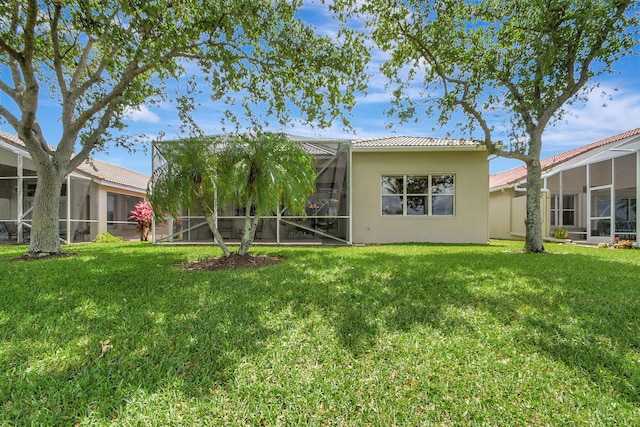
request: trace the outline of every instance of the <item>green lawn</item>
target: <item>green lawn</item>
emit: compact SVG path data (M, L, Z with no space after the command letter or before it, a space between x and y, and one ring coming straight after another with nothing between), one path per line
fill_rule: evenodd
M640 418L640 250L614 250L546 244L549 254L527 255L514 253L523 243L499 241L487 246L398 245L363 247L255 247L253 252L287 257L287 262L261 269L211 272L179 270L175 264L220 253L210 247L155 247L148 244L88 245L72 246L73 257L33 262L9 262L25 252L26 247L0 247L0 425L151 425L284 425L379 426L454 425L487 426L638 425Z

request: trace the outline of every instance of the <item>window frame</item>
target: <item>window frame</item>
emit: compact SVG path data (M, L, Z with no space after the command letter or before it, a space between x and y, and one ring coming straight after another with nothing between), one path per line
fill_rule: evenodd
M630 196L626 197L615 197L615 221L636 221L637 215L637 198ZM624 218L619 216L618 214L620 210L619 207L619 202L624 201L626 202L625 210L627 215Z
M559 223L560 218L562 218L562 227L578 227L578 203L579 199L577 193L562 193L563 198L569 197L573 198L573 208L567 208L564 199L562 205L562 211L560 208L560 201L561 193L555 193L551 195L550 214L550 226L555 227L560 226ZM566 223L565 218L565 214L570 212L573 212L573 223L571 224Z
M423 173L401 174L397 174L382 174L380 177L380 204L379 214L383 217L412 217L421 218L428 217L432 218L441 217L456 217L456 174L452 173ZM433 214L434 200L438 197L447 197L451 198L451 213L441 214ZM423 197L425 201L424 213L413 213L409 210L407 201L412 197ZM427 179L425 192L409 192L408 183L412 178L417 179ZM434 183L434 178L447 179L451 180L452 189L451 192L438 192L434 190L438 183ZM386 192L385 184L391 179L402 180L402 192ZM394 204L390 203L385 204L385 198L399 198L402 211L398 213L397 209L388 208Z

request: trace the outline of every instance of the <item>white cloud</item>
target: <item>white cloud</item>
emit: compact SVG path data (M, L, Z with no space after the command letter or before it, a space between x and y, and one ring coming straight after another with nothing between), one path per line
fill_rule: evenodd
M567 114L561 122L557 123L554 127L550 127L542 139L546 153L553 154L561 152L624 132L635 128L640 127L640 94L634 91L628 91L624 93L616 93L611 87L602 87L590 94L587 102L576 104L567 108ZM603 92L611 95L611 100L608 96L602 96Z
M129 120L134 122L138 122L159 123L161 120L159 116L155 113L149 110L146 106L143 105L137 108L133 108L127 107L124 113L124 119Z

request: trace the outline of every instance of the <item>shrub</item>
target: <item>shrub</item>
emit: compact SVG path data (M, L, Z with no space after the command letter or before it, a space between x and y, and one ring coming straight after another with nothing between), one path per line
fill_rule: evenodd
M95 243L122 243L124 239L120 236L115 236L107 232L97 235L93 241Z
M553 237L557 239L566 239L569 234L566 228L558 227L557 226L555 230L553 230Z
M136 204L134 210L130 212L132 216L129 216L129 219L134 219L137 225L137 229L140 234L140 241L147 241L151 231L151 227L153 215L152 205L146 200L142 200Z
M618 240L615 246L616 248L625 249L632 249L634 246L634 242L630 240Z
M566 239L568 235L568 233L566 229L562 227L558 227L554 229L553 233L553 237L557 239Z

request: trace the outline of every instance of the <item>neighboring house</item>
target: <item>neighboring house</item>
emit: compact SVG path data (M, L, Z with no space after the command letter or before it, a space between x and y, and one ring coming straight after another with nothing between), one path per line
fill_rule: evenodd
M552 236L555 227L562 227L568 230L570 239L596 243L603 242L612 243L615 238L637 240L636 216L640 185L640 127L542 160L543 194L542 198L543 232L544 236ZM490 176L490 237L506 239L521 238L525 236L526 196L526 168L523 166Z
M83 164L67 177L62 189L59 226L60 238L65 242L89 241L99 234L107 232L129 239L139 238L136 228L136 223L128 218L135 205L145 197L149 176L94 159L90 164ZM23 242L28 241L32 217L33 200L37 183L37 177L33 163L23 143L15 136L0 131L0 242Z
M414 137L394 137L359 140L355 141L307 138L288 136L302 144L309 153L314 155L317 173L316 192L309 197L305 216L294 216L283 210L262 220L256 235L256 242L281 243L355 243L435 242L442 243L486 243L488 239L488 163L486 150L473 141ZM175 220L169 220L155 228L154 241L211 241L211 236L204 219L196 206ZM218 226L224 238L232 241L240 239L244 218L242 211L230 206L218 211ZM162 142L153 146L153 169L165 165L162 155Z

